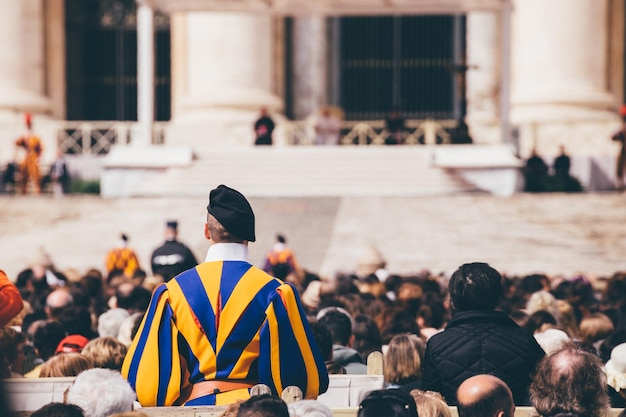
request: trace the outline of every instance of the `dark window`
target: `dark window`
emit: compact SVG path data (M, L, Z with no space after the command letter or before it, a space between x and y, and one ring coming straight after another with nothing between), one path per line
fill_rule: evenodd
M136 8L135 0L66 0L67 90L67 120L137 120L137 41ZM155 13L155 120L169 120L171 107L170 48L170 32L168 18Z
M392 109L398 109L404 117L413 118L451 119L457 117L459 94L455 89L455 79L454 68L461 56L465 36L464 25L458 23L464 16L427 15L419 16L339 17L338 33L335 33L338 52L338 79L334 82L339 88L339 103L349 120L382 119L387 117Z

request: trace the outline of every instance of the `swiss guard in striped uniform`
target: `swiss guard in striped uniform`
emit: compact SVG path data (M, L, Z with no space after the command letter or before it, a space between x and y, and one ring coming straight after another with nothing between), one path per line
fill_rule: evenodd
M284 283L247 262L248 242L255 242L254 214L246 198L236 190L221 185L210 192L205 236L211 243L205 262L180 274L170 281L156 288L149 307L124 361L122 372L136 392L141 406L202 405L223 405L250 398L249 389L257 383L267 384L276 396L287 386L298 386L307 399L314 399L328 389L328 376L324 362L310 329L297 292L290 283Z

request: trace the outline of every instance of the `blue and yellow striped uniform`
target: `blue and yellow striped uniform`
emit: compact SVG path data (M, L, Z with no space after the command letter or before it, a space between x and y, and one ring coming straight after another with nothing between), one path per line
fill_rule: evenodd
M149 307L124 361L122 372L136 392L139 401L143 406L196 405L222 405L250 397L247 388L216 394L212 394L187 402L186 398L193 384L205 380L249 381L267 384L276 395L291 384L300 387L306 398L314 399L328 388L328 376L323 359L310 330L296 290L290 283L283 283L244 261L215 261L203 263L182 273L169 282L156 288Z

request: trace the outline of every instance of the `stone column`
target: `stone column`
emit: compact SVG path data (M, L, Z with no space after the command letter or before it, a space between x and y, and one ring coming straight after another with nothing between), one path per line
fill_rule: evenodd
M252 14L218 13L195 12L187 15L187 25L186 88L180 106L190 112L208 109L243 109L256 111L262 106L267 106L275 110L280 108L281 102L272 92L271 18L267 16L256 16Z
M608 8L607 0L515 0L513 11L512 56L512 117L514 122L538 120L574 120L606 118L616 106L615 99L607 90Z
M28 0L24 1L0 0L0 39L4 39L0 44L0 99L0 112L6 117L12 118L13 113L27 111L35 113L46 113L49 109L49 101L44 97L45 79L44 71L45 67L43 2L39 1Z
M154 36L153 11L145 0L137 0L137 75L138 79L137 100L138 125L136 133L133 138L133 144L146 146L152 144L152 127L154 120L154 50Z
M292 52L293 58L293 88L294 114L296 119L304 119L315 113L322 106L328 104L326 93L327 55L326 18L317 16L312 17L297 17L293 19L293 48Z
M202 144L223 145L248 144L253 141L253 124L262 106L275 114L282 110L282 100L274 94L275 88L272 66L283 64L273 62L272 43L272 17L263 15L228 13L194 12L178 16L172 22L172 44L173 116L168 135L179 143L193 144L201 139ZM174 51L175 46L184 42L184 50ZM198 138L200 130L203 137Z
M467 121L472 131L474 140L478 142L499 142L501 135L497 128L499 121L499 88L501 84L501 75L499 71L498 52L500 50L499 37L498 13L478 11L468 13L466 33L467 41L467 62L469 68L466 74L467 84Z

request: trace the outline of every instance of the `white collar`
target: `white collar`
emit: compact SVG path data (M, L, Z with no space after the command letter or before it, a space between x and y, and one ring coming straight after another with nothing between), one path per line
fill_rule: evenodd
M214 243L208 249L205 261L207 262L216 261L241 261L248 262L248 248L246 245L238 243Z

